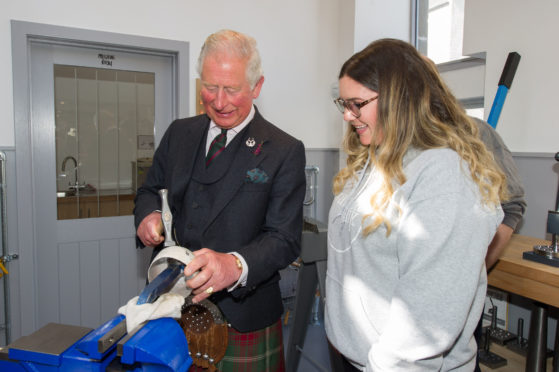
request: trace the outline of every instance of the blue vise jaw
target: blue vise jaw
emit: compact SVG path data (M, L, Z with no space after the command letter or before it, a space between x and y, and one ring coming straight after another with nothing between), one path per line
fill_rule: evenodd
M186 372L192 363L184 332L178 322L171 318L162 318L149 321L130 332L126 332L125 316L119 315L94 330L84 327L50 323L32 334L21 338L0 350L0 370L18 372L36 371L40 372L63 371L88 371L93 372L111 370L171 372L171 371Z

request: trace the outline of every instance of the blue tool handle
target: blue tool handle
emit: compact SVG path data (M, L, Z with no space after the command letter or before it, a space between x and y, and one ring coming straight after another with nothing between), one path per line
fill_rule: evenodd
M494 128L496 128L508 91L511 87L521 56L516 52L511 52L509 54L499 81L499 85L487 122Z
M487 122L495 129L499 118L508 92L508 88L504 85L499 85Z

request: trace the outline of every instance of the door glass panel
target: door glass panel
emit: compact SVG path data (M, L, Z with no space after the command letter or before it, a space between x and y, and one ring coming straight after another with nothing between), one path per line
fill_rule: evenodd
M151 73L61 65L55 65L54 69L57 196L57 219L69 219L132 215L136 189L141 185L150 166L154 151L155 74Z

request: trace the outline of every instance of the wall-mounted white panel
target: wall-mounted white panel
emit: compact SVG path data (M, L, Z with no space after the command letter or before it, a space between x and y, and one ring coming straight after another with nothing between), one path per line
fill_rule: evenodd
M559 70L556 63L559 58L559 50L556 46L559 27L557 20L559 13L559 2L546 0L523 1L519 0L467 0L465 4L464 55L486 52L485 98L486 118L489 113L507 57L510 52L519 52L521 59L513 82L507 97L496 129L513 152L557 152L559 148L558 142L559 134L559 107L557 100L556 88L559 83Z
M448 71L441 73L442 77L453 93L458 99L466 99L476 97L483 97L484 94L485 68L482 64L477 66L463 69Z

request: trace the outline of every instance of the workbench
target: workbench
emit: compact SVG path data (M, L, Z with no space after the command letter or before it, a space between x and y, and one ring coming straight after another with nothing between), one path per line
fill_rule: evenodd
M545 365L547 350L547 306L559 307L559 268L529 260L523 258L523 253L532 251L534 245L549 245L550 241L514 234L508 244L499 260L489 273L488 280L489 285L535 301L531 316L529 342L526 361L526 372L538 372L545 371ZM558 350L554 350L554 357L556 360Z

